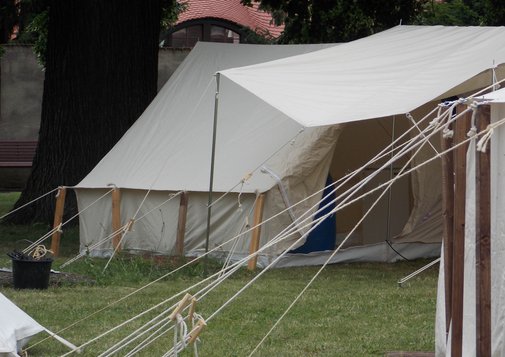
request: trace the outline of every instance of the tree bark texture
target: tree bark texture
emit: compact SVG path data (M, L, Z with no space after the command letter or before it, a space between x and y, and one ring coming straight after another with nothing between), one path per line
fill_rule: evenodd
M161 0L52 0L50 4L46 70L39 140L31 174L16 206L17 207L59 186L72 186L78 184L113 146L140 115L157 93L158 40L160 27ZM11 216L10 222L25 224L33 221L52 223L55 201L53 196L47 197ZM70 190L66 205L65 219L76 212L75 197Z

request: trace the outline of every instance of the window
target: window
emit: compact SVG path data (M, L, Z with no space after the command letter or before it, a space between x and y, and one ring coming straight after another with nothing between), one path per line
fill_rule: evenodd
M193 25L195 26L190 26L179 30L171 34L171 47L176 47L180 48L189 47L194 47L198 41L203 39L203 25Z
M240 41L240 35L237 33L227 28L215 25L211 25L210 33L210 37L209 41L212 42L235 43L239 43Z
M169 47L182 48L191 48L195 46L198 41L229 43L241 43L241 34L236 30L240 31L238 27L230 25L234 30L220 24L216 24L216 20L205 20L200 23L195 24L194 21L190 26L185 26L168 35L165 42Z

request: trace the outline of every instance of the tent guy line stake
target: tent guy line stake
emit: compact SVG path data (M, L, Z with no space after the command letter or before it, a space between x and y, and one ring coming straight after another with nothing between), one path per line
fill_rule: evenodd
M205 253L207 253L209 248L210 232L211 219L212 209L212 202L213 186L214 174L215 156L216 140L217 126L217 122L219 99L220 77L220 73L215 73L216 83L215 103L214 107L213 130L211 156L210 178L209 181L209 193L208 197L207 218L206 238L205 245Z
M410 274L405 277L400 279L398 282L399 287L402 287L403 284L412 278L416 276L425 270L429 268L439 262L440 262L441 258L440 257L438 258L424 266Z

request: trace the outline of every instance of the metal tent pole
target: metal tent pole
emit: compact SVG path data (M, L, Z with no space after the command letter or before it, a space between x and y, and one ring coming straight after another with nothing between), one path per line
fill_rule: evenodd
M391 185L388 190L387 215L388 213L387 220L387 227L386 240L390 240L391 236L391 210L392 192L392 188L393 186ZM395 129L395 124L396 116L393 116L392 121L392 131L391 138L392 142L391 147L391 159L393 159L394 155L394 151ZM393 163L391 160L390 167L390 175L389 179L391 183L393 176Z
M212 208L212 201L213 189L214 173L215 155L216 139L217 125L218 109L219 99L220 77L220 73L215 73L216 83L215 103L214 107L213 130L212 141L211 160L208 201L207 218L206 240L205 243L205 253L207 253L209 249L210 231Z

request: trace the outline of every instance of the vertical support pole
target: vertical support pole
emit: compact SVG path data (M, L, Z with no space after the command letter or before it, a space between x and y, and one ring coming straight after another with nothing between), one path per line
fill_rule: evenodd
M210 236L212 205L213 184L214 176L215 155L216 143L217 129L218 109L219 101L220 79L220 74L216 72L216 83L215 102L214 107L213 130L211 152L211 160L208 201L207 220L206 238L205 245L205 252L208 252Z
M184 246L185 232L187 215L188 201L188 196L187 192L183 192L180 196L179 214L178 219L177 235L176 239L175 252L176 256L180 257L184 255Z
M464 273L464 252L465 218L466 186L466 156L468 145L463 145L455 149L454 164L455 170L454 199L454 225L453 230L454 234L453 249L453 267L452 290L452 324L451 347L452 357L462 357L463 311ZM466 139L466 135L469 130L471 115L471 111L467 113L455 121L455 126L454 140L455 144L462 142ZM466 109L466 105L459 105L456 113L460 113Z
M391 213L392 191L392 187L394 186L389 186L388 190L387 213L387 223L386 240L390 241L391 237ZM393 160L394 155L395 127L396 116L394 114L392 120L391 143L391 163L389 169L389 179L391 183L393 179Z
M261 226L259 225L262 221L263 212L264 206L264 194L260 194L257 200L254 211L254 220L253 227L256 227L252 230L251 237L250 248L249 253L252 254L257 252L259 248L260 237L261 231ZM249 259L248 264L248 270L252 271L256 269L257 263L257 254Z
M57 196L56 197L56 204L53 223L53 229L57 227L62 223L66 193L66 187L59 187ZM59 255L60 242L61 236L61 232L58 228L52 235L51 249L55 258Z
M121 227L121 214L120 210L121 202L121 193L119 188L114 187L111 194L112 202L112 231L114 232L118 231ZM115 234L112 240L113 249L116 251L120 251L120 242L122 234L120 231L119 233Z
M442 166L442 208L443 220L444 270L445 300L446 332L446 339L448 336L451 319L452 303L453 246L454 196L454 162L453 153L451 150L441 158ZM452 137L441 137L441 147L442 151L448 150L452 147L453 141ZM448 128L452 130L452 125Z
M477 152L476 155L476 326L476 357L482 357L491 356L491 250L491 216L490 212L491 200L490 154L491 148L489 143L486 152ZM486 129L490 122L490 109L489 105L484 105L478 107L477 118L477 124L479 132Z

